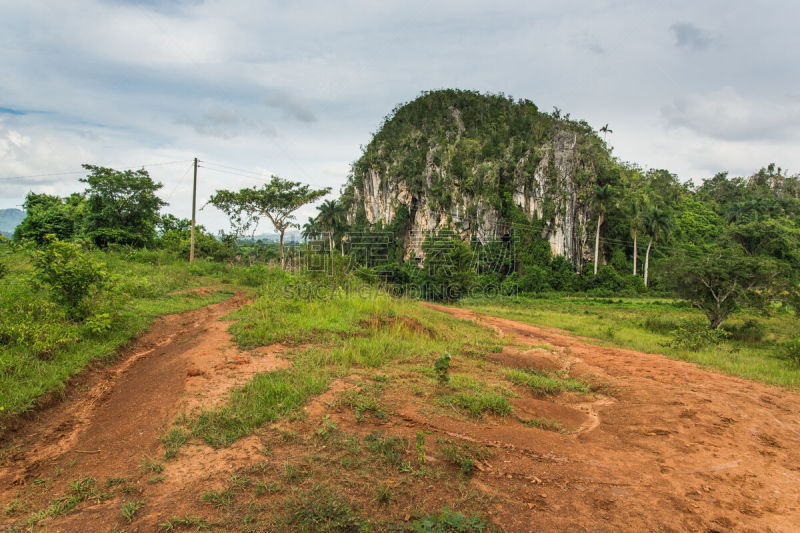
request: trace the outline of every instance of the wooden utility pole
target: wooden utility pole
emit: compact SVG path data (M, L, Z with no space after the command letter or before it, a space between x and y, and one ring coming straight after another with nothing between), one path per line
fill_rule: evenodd
M196 198L197 180L198 158L194 157L194 177L193 184L192 207L191 234L190 232L190 248L189 263L193 262L194 258L195 240L196 211Z

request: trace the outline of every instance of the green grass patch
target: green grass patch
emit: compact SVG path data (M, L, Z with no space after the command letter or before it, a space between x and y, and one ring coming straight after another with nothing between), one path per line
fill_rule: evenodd
M316 340L318 344L305 348L298 348L288 354L292 364L288 368L258 375L245 385L233 391L224 406L204 411L188 421L191 434L216 447L227 446L237 439L251 433L257 428L283 418L302 415L301 409L311 397L325 391L333 379L348 375L359 369L380 369L393 362L429 360L429 368L442 351L458 352L457 348L495 350L499 344L491 331L419 306L413 302L395 298L371 289L353 294L336 291L330 301L302 300L280 294L279 287L267 286L255 302L233 314L239 321L233 327L234 339L246 348L279 341ZM379 418L386 413L377 400L380 383L364 386L361 392L348 392L340 399L360 414L370 412ZM471 404L473 409L488 409L497 412L509 412L511 406L490 396L482 407ZM455 400L460 404L471 403L465 398ZM281 309L279 320L274 313L274 309ZM322 309L327 315L321 317L315 314ZM292 326L301 328L299 332L291 331Z
M198 261L191 265L169 254L160 253L93 251L89 253L91 259L103 265L108 277L101 290L92 297L90 314L83 319L72 316L69 309L56 302L48 288L35 282L31 251L20 249L7 256L8 273L0 279L0 429L3 418L29 411L43 395L59 393L68 379L79 372L91 361L111 361L120 348L148 327L155 317L185 311L221 301L233 294L238 274L246 268L219 265L205 261ZM231 287L207 294L177 291L212 285L219 286L228 280Z
M553 419L541 417L536 417L528 419L520 419L521 422L530 427L560 433L566 433L567 429L563 424Z
M503 376L514 384L526 387L536 394L543 395L551 395L566 391L586 393L590 390L588 385L580 381L566 377L562 378L555 375L546 374L529 369L507 368L503 370Z
M800 367L783 356L782 348L798 330L798 318L781 307L774 309L769 317L743 310L730 317L723 326L731 335L721 342L690 350L673 342L675 331L683 324L695 322L708 323L703 314L682 301L665 298L624 298L614 299L555 295L542 298L512 298L496 300L464 299L459 304L481 313L538 325L560 328L578 335L595 339L601 344L618 346L650 353L660 353L672 358L693 362L711 369L765 383L792 388L800 388Z
M446 394L439 398L439 403L452 406L458 410L465 412L471 416L478 418L487 413L504 416L509 415L512 411L512 407L505 396L493 391L472 391L468 392L459 392L450 394Z

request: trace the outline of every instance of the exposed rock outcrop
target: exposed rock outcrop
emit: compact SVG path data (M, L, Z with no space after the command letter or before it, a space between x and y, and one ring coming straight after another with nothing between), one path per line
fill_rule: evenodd
M541 237L549 241L554 254L564 255L579 269L590 253L587 247L588 200L598 167L609 153L586 123L577 123L541 113L529 102L518 102L502 97L459 91L438 91L425 94L413 102L397 109L375 136L360 160L354 164L352 177L346 189L350 224L390 227L402 209L407 221L398 231L408 251L422 257L421 236L447 228L464 238L485 242L498 238L511 231L524 231L541 227Z

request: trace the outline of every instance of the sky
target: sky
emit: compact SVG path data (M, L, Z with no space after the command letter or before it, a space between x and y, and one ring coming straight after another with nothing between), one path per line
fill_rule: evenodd
M383 118L396 104L414 99L421 91L442 88L472 89L530 99L544 112L556 107L598 129L607 123L613 131L607 138L617 157L647 168L665 168L696 184L720 171L746 176L773 161L793 175L800 170L800 33L796 29L800 6L796 1L533 1L403 1L131 0L3 1L0 9L0 208L20 207L28 191L64 195L81 190L82 162L118 168L145 168L164 186L159 194L170 204L165 210L181 217L191 217L191 159L199 157L198 202L201 206L216 189L259 185L269 173L334 190L333 198L346 180L349 169ZM229 228L223 215L205 206L197 220L213 231ZM298 213L300 223L315 211L308 206Z

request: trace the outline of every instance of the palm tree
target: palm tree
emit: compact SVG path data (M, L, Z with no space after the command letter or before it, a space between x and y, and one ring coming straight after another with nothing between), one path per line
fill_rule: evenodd
M319 213L316 219L319 230L328 232L329 245L329 249L333 251L333 244L334 234L340 231L344 227L343 220L345 211L343 205L339 202L335 200L327 200L319 206Z
M646 255L644 270L644 280L645 286L648 286L649 260L649 255L653 244L660 236L666 240L674 227L674 222L670 213L667 211L658 207L653 207L643 216L644 228L649 238Z
M609 128L609 124L606 124L601 128L598 130L603 133L604 139L605 142L607 139L607 134L609 133L613 133L613 130Z
M596 275L598 271L599 250L600 232L605 213L616 193L610 185L607 184L602 186L594 186L594 194L592 199L592 203L595 209L598 213L597 227L595 244L594 259L594 274Z
M633 275L637 275L638 245L638 233L644 229L644 224L643 219L645 207L645 199L638 195L633 191L628 202L628 212L630 219L630 233L633 239Z
M320 234L318 223L316 219L312 217L309 217L307 222L303 225L302 230L302 236L306 241L316 239Z

